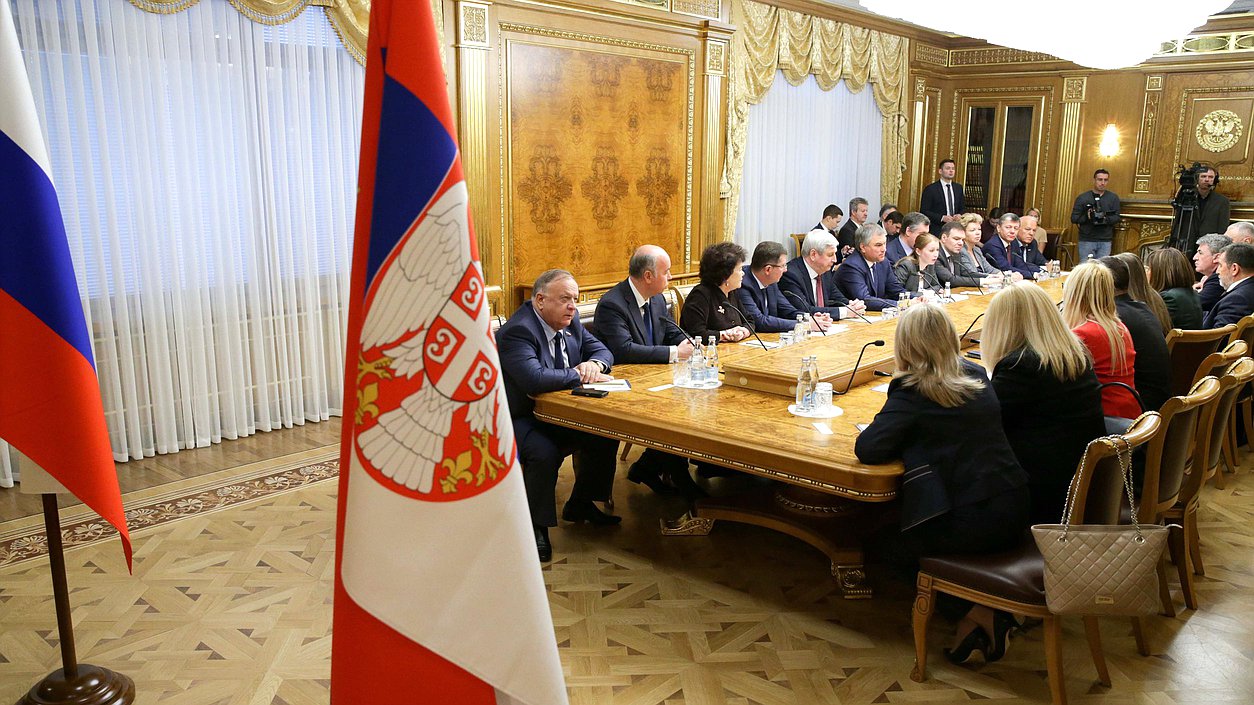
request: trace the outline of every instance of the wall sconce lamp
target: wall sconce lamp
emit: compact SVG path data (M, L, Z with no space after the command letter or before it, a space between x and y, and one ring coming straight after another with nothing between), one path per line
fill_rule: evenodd
M1120 148L1118 131L1115 125L1112 123L1107 125L1103 132L1099 147L1099 154L1103 157L1108 158L1117 156L1120 152Z

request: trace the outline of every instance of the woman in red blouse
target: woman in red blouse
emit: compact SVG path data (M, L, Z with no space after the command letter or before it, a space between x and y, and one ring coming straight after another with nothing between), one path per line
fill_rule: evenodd
M1092 358L1098 379L1104 385L1111 382L1119 382L1134 388L1134 373L1135 351L1129 331L1120 321L1116 313L1113 278L1109 269L1096 262L1089 262L1076 267L1067 278L1064 287L1064 301L1062 314L1065 322L1087 348ZM1102 391L1103 411L1107 417L1134 419L1140 415L1141 407L1135 396L1125 388L1117 386L1104 386Z

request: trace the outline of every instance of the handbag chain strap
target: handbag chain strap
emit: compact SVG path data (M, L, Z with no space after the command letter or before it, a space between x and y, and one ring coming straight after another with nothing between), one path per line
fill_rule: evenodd
M1131 511L1131 518L1136 534L1135 540L1139 543L1145 541L1138 520L1138 510L1134 497L1132 482L1132 446L1124 435L1111 435L1099 439L1116 448L1123 483ZM1070 527L1078 482L1072 482L1069 486L1062 522L1064 530L1058 540L1065 541ZM1087 454L1090 446L1086 446L1081 462L1081 467L1087 467Z

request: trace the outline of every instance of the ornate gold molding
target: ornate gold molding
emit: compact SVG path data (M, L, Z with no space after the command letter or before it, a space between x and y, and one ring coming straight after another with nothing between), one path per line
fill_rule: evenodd
M486 49L490 47L488 32L488 11L489 5L484 3L459 1L457 4L458 8L458 35L457 44L458 48L465 48Z
M920 42L914 42L914 55L916 60L921 63L944 67L949 66L949 50Z
M671 10L669 0L614 0L615 2L619 2L625 4L649 7L662 10Z
M721 0L671 0L671 10L676 13L712 19L721 19Z
M1052 130L1050 129L1055 102L1054 98L1055 90L1053 86L1025 86L1019 87L969 88L955 90L950 124L955 127L950 132L950 155L956 155L956 139L963 123L958 122L963 95L975 95L1014 93L1022 94L1026 98L1037 100L1043 113L1040 130L1038 130L1038 138L1041 149L1036 160L1036 167L1040 170L1033 175L1036 179L1037 195L1033 200L1037 202L1043 201L1047 179Z
M1077 100L1064 101L1058 152L1060 156L1055 187L1055 199L1051 218L1058 219L1061 214L1069 213L1072 205L1074 175L1080 153L1079 142L1081 115L1083 103Z
M727 42L721 41L710 40L706 42L705 63L705 74L715 76L724 76L726 73Z
M1069 77L1064 79L1063 102L1066 103L1085 102L1086 98L1086 93L1087 77L1079 76L1081 77Z
M914 101L923 101L926 96L926 78L917 76L916 75L914 85Z
M1007 64L1053 62L1060 61L1055 57L1048 54L1001 47L989 47L991 48L948 49L948 67Z
M1218 153L1225 151L1236 145L1244 131L1244 124L1239 116L1232 111L1220 109L1211 111L1201 118L1195 129L1195 139L1199 146L1208 151Z
M1158 74L1146 75L1146 82L1142 116L1137 141L1137 158L1133 189L1133 193L1149 193L1152 180L1152 154L1163 87L1163 76Z
M1254 32L1246 31L1200 34L1163 43L1159 51L1154 54L1155 57L1166 56L1177 56L1207 54L1221 54L1254 51Z
M1175 148L1172 164L1180 164L1183 156L1182 151L1190 136L1191 131L1187 130L1185 123L1189 108L1195 101L1194 96L1203 95L1214 95L1223 96L1234 93L1254 93L1254 86L1217 86L1213 87L1187 88L1182 91L1180 99L1180 109L1175 134ZM1226 181L1254 181L1254 176L1247 173L1243 175L1232 173L1225 173L1222 178ZM1246 154L1242 156L1241 161L1248 159L1249 144L1247 140ZM1217 100L1221 98L1203 98L1195 102L1207 100ZM1246 122L1254 122L1248 116Z

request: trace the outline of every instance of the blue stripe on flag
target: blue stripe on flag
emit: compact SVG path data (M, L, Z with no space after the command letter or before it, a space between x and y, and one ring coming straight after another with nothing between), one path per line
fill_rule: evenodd
M85 322L62 216L54 187L49 177L35 161L5 133L0 132L0 173L7 174L0 189L0 287L57 334L78 350L94 366L91 345Z
M426 105L404 86L389 76L385 76L381 108L371 230L366 275L367 290L384 261L416 218L426 207L443 181L456 156L456 145L448 131Z

